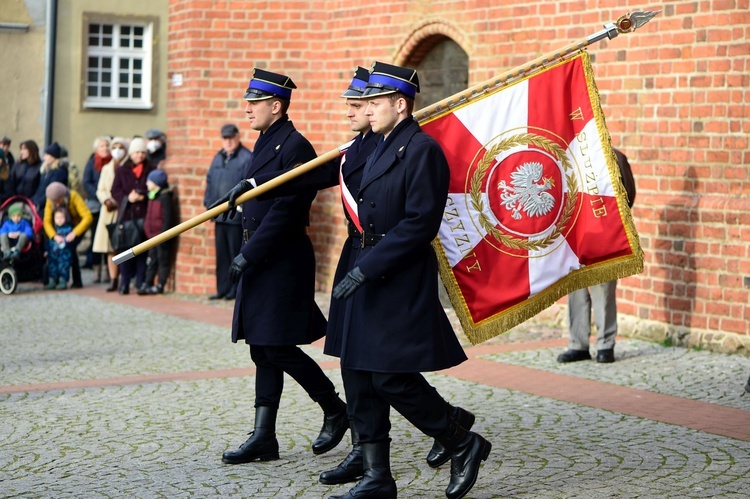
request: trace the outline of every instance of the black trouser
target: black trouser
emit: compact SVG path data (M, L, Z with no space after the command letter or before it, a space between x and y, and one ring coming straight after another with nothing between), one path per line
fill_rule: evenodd
M171 241L167 241L149 249L148 253L145 280L146 285L150 286L154 284L155 277L158 276L158 283L165 287L171 271Z
M240 252L242 245L242 226L233 224L221 223L215 223L215 230L216 275L217 289L217 294L224 296L236 294L237 284L232 284L229 279L228 274L228 270L233 260Z
M388 441L390 428L389 411L391 406L418 429L430 437L436 437L448 428L452 408L426 380L420 373L381 373L348 369L342 368L342 374L350 417L360 435L360 443L370 443Z
M313 401L318 402L335 392L335 387L315 361L306 354L297 346L264 346L250 345L251 357L256 366L255 407L264 406L278 408L284 384L284 373L288 374L303 387Z
M82 282L80 264L77 247L80 242L81 238L77 236L73 241L66 244L66 248L67 247L71 254L71 267L72 285L76 287L82 286Z
M131 280L135 274L136 280L136 288L139 288L145 281L147 253L142 253L120 264L120 288L123 289L128 288Z

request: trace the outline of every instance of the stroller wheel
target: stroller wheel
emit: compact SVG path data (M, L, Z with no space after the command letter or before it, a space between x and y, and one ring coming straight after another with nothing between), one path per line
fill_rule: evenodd
M17 285L17 278L14 269L10 267L6 267L0 271L0 291L4 294L9 295L15 292Z

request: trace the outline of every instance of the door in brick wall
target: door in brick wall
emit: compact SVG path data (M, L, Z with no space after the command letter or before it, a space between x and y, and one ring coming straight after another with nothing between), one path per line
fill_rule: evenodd
M413 53L412 60L418 61L412 67L417 69L420 81L420 93L416 96L415 111L440 100L462 91L468 87L468 56L457 43L448 38L442 37L436 40L427 40Z

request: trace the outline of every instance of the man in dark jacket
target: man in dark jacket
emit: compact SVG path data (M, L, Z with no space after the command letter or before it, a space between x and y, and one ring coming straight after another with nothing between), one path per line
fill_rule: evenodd
M418 75L414 70L376 62L363 95L367 102L366 112L373 131L383 135L365 166L356 202L358 226L362 228L359 248L354 249L347 263L348 272L333 289L333 299L341 300L336 317L330 316L329 321L342 321L341 337L326 336L325 352L340 357L347 398L362 448L364 476L343 498L366 497L379 498L396 497L396 485L390 470L389 408L393 407L422 432L436 439L451 459L451 478L445 494L450 498L463 497L475 483L481 462L488 457L492 445L481 436L461 425L454 410L425 379L420 372L441 370L461 364L466 358L439 300L437 259L431 244L438 232L448 194L449 172L447 161L439 145L422 131L412 116L415 96L419 89Z
M167 137L160 129L151 128L146 131L145 135L148 152L148 159L154 168L159 168L161 163L166 160L167 148Z
M241 144L239 131L235 124L227 124L221 127L222 143L223 147L214 157L207 174L204 198L204 206L208 208L239 182L243 178L243 174L252 157L250 151ZM236 295L236 284L229 281L228 270L233 258L238 254L242 245L242 225L239 217L229 218L218 217L215 222L216 293L208 298L234 300Z
M312 444L313 453L322 454L339 444L348 428L346 405L339 397L334 386L315 362L296 345L309 344L325 334L326 322L314 300L315 260L312 244L306 232L309 221L309 210L316 193L310 190L302 194L267 200L252 199L241 206L244 244L229 268L231 280L239 280L232 327L232 342L243 340L250 345L251 356L256 366L254 431L238 450L224 452L222 461L230 464L279 459L278 444L275 433L277 413L283 389L284 372L296 380L324 412L324 424L318 437ZM315 158L314 148L294 127L287 114L292 92L296 86L289 77L256 68L244 98L247 102L246 112L252 128L261 132L253 151L253 156L244 173L243 180L214 205L223 204L238 192L244 192L249 184L246 179L259 174L290 169Z

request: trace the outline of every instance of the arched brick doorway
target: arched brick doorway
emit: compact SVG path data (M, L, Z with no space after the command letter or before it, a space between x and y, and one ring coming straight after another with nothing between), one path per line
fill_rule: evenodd
M435 36L425 41L411 57L408 66L415 68L418 72L420 80L420 93L416 95L415 110L421 109L440 100L462 91L468 87L468 56L456 42L443 36Z

